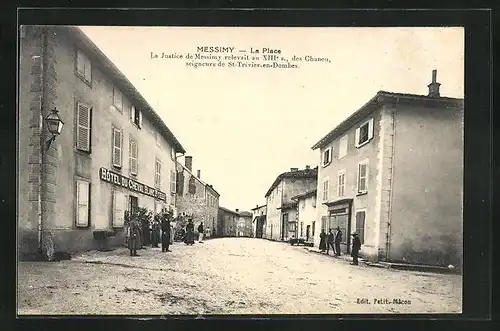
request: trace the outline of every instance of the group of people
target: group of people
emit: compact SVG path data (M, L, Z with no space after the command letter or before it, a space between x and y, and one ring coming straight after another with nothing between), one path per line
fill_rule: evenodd
M339 227L337 227L334 232L330 228L328 235L323 228L320 234L320 241L319 248L321 252L329 255L329 251L331 247L335 257L342 255L340 243L342 242L343 234ZM355 232L350 235L353 237L351 255L353 258L353 262L350 264L358 265L358 261L359 253L361 246L361 242L357 233Z
M175 234L173 223L180 220L173 217L173 214L170 210L154 216L152 222L147 222L129 221L126 232L126 242L130 252L130 256L137 256L137 250L149 245L158 248L161 243L162 252L172 252L169 248L174 240L174 232ZM193 219L189 218L181 239L185 244L190 245L194 244L195 238ZM203 222L197 228L199 234L198 239L198 243L202 243L205 235L208 239L210 236L210 230L208 227L205 232Z

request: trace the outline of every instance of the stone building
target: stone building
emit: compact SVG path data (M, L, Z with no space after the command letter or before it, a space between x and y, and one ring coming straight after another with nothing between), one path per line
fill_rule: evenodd
M225 237L232 237L237 236L237 223L239 219L239 212L235 211L219 206L218 211L218 227L217 232L220 236Z
M242 211L240 212L237 208L236 211L239 215L237 222L237 226L236 232L237 236L242 237L253 237L253 229L252 225L253 213L246 211Z
M218 236L221 234L217 232L218 213L219 207L219 193L210 185L201 180L201 171L198 169L196 177L192 172L193 157L189 156L184 156L184 164L177 162L177 169L176 184L177 188L176 203L176 208L178 213L192 218L195 225L195 231L197 231L198 225L203 221L205 229L209 226L212 236Z
M291 199L297 202L297 206L296 213L297 211L298 224L296 228L295 234L295 238L300 238L304 239L306 243L314 243L314 238L317 230L316 227L316 219L317 215L316 204L316 194L317 190L315 189L293 197Z
M286 241L294 235L297 224L296 202L292 200L292 197L306 192L315 189L317 185L317 175L318 171L317 167L312 169L308 166L302 170L293 167L291 171L280 174L273 183L265 195L266 199L266 217L267 219L265 228L264 237L268 239Z
M266 204L261 206L257 205L255 208L251 209L253 213L253 234L255 238L262 238L263 236L265 226L266 222L266 214L267 208Z
M375 260L437 265L461 265L463 237L462 227L463 167L463 99L441 97L434 70L428 95L415 95L381 91L313 146L313 150L320 150L321 162L318 173L318 213L316 218L325 230L339 226L344 233L342 249L348 253L351 240L350 232L358 232L362 244L361 255L370 260ZM316 245L319 241L319 232L316 232Z
M124 211L140 206L157 211L175 206L175 160L178 153L184 154L185 150L160 117L120 71L79 28L60 26L23 26L20 33L18 153L18 250L22 254L44 251L47 256L57 252L71 252L96 248L93 231L108 230L117 233L111 244L123 244ZM47 149L45 143L50 137L43 119L56 108L64 124L61 134Z

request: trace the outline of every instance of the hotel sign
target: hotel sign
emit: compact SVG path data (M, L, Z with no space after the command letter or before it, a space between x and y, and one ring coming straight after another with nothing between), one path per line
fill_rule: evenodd
M166 202L166 194L163 192L147 185L141 183L117 173L116 173L105 168L101 168L99 172L101 180L105 181L118 186L123 187L135 192L141 193L160 200Z

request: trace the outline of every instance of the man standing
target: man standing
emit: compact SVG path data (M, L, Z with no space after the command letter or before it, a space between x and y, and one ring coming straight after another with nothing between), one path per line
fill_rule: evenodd
M326 250L327 255L329 255L329 251L330 247L331 247L335 255L334 240L334 235L332 229L330 229L327 238L327 252Z
M210 227L207 227L206 231L205 238L209 239L211 234L210 229Z
M199 238L199 243L203 243L203 238L204 232L203 221L202 221L199 226L198 228Z
M361 247L361 242L357 233L355 231L353 234L352 232L353 239L352 248L352 252L353 262L350 264L354 265L358 265L358 261L359 251Z
M342 232L339 227L337 227L335 235L335 240L334 238L335 244L335 254L336 256L340 256L341 255L340 244L342 240Z
M162 218L161 228L162 232L162 252L169 252L170 238L171 231L170 220L170 214L166 213L165 213Z
M320 235L320 239L319 248L321 253L325 252L326 246L326 234L324 229L322 229Z

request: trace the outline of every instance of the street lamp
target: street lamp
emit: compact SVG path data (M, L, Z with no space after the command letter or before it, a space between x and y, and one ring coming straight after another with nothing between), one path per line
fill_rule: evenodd
M46 142L47 146L47 150L48 150L51 144L55 139L62 131L62 130L64 123L61 119L58 114L58 110L54 107L54 109L49 113L45 119L49 132L52 134L52 137Z

